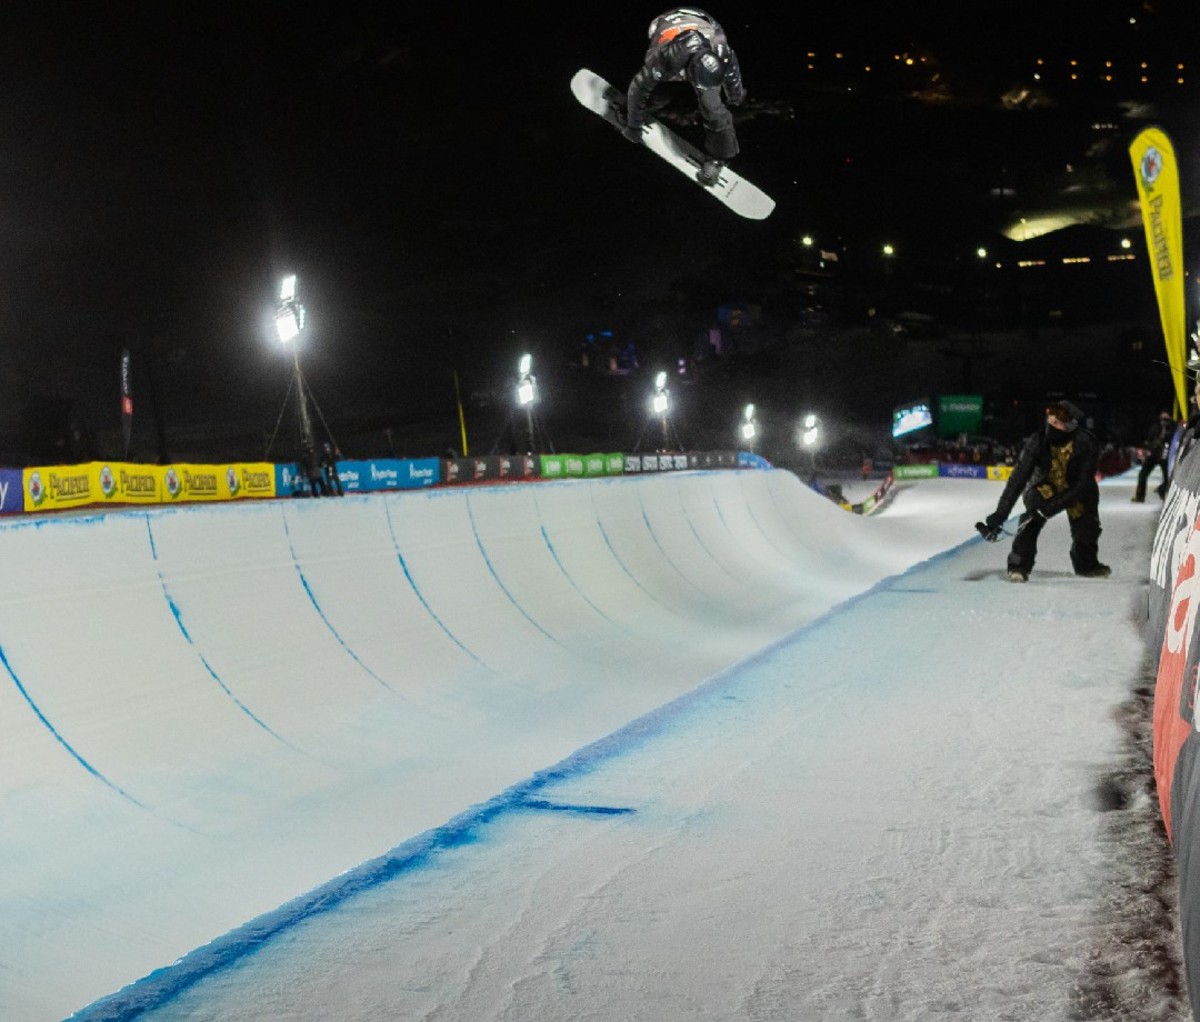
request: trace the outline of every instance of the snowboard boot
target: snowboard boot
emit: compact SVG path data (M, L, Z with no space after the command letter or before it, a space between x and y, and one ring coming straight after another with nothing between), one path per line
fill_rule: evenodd
M1028 581L1028 574L1022 571L1013 569L1014 570L1009 570L1006 577L1009 582L1018 583L1023 583Z
M703 162L697 175L697 179L699 183L706 187L710 187L718 182L719 176L725 165L723 161L711 158L707 158Z
M1089 578L1105 578L1111 576L1111 570L1110 566L1097 562L1094 566L1088 569L1075 571L1077 576Z

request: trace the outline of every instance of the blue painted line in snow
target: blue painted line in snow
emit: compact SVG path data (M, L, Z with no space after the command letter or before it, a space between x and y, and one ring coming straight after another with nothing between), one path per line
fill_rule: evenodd
M545 527L542 523L540 529L545 544L557 566L572 587L580 596L601 618L619 628L621 627L611 618L584 593L566 569L558 555Z
M631 807L619 807L584 805L556 803L544 800L526 800L522 807L528 810L559 812L583 815L614 816L631 814L637 812Z
M428 614L452 643L479 665L490 670L494 670L460 640L449 628L432 608L414 579L399 546L390 512L389 501L385 498L384 509L393 548L400 566L411 589Z
M649 591L632 572L620 556L612 542L600 518L599 514L595 514L596 525L608 549L617 563L638 589L642 591L651 601L660 606L669 613L678 618L684 620L678 612L665 604ZM593 500L593 510L595 513L595 506Z
M477 546L490 573L497 585L512 604L525 619L538 631L557 645L563 646L562 642L549 632L532 617L504 584L496 570L482 542L473 513L471 497L469 493L465 495L464 501Z
M684 574L682 570L678 567L662 545L649 519L644 502L639 494L643 521L649 534L655 545L662 555L668 565L681 579L698 592L704 595L704 590Z
M344 651L361 669L386 690L402 699L405 698L399 693L364 662L361 658L346 642L340 633L330 620L314 593L308 579L299 562L291 536L286 507L281 512L285 536L287 540L294 567L304 590L316 612L328 630Z
M46 730L84 770L122 798L141 809L148 809L145 805L101 773L74 748L53 725L32 697L13 669L2 647L0 647L0 663L12 680L19 693Z
M363 864L296 899L199 948L173 963L71 1015L69 1022L131 1022L147 1012L161 1008L209 976L233 966L260 950L272 939L309 920L341 907L353 898L432 864L438 854L484 841L486 827L509 814L557 808L541 794L553 784L586 776L607 762L630 753L682 723L688 715L714 702L725 702L729 687L744 675L886 589L897 579L911 576L952 557L974 540L970 540L876 584L833 608L820 617L713 676L697 688L635 720L616 731L440 826L402 843L383 856ZM611 812L583 813L588 807L576 807L580 815L628 815L619 808Z
M182 611L172 594L161 569L157 567L158 563L157 547L149 514L145 519L152 557L167 605L181 633L206 671L237 708L259 727L284 745L294 749L293 745L276 732L239 699L223 680L194 641L183 619Z
M691 516L685 511L685 518L692 533L697 543L719 569L726 575L741 586L744 582L723 565L700 535ZM677 484L676 491L682 507L684 499L681 488Z

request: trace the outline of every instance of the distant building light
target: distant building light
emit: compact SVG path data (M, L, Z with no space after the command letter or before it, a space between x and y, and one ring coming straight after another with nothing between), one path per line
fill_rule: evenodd
M1132 243L1129 238L1122 238L1120 244L1121 249L1131 249Z
M1037 267L1046 265L1044 260L1021 260L1016 264L1020 268L1024 268Z
M1062 262L1066 265L1091 263L1090 257L1082 256L1080 257L1063 257Z
M1136 255L1132 253L1127 254L1111 254L1106 257L1109 262L1136 260Z

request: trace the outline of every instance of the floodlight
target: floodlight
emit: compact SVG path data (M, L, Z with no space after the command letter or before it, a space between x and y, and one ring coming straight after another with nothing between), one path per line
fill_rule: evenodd
M283 278L280 289L280 301L283 303L293 302L296 297L297 277L294 273Z
M747 441L752 441L756 435L756 424L752 421L745 421L741 426L741 434L743 439Z
M652 402L652 409L655 414L664 415L667 413L669 405L669 399L665 390L661 390L654 395Z
M749 403L745 408L744 413L744 419L747 421L753 421L755 410L755 406L753 403Z
M531 355L527 353L521 356L519 363L519 374L521 377L525 377L529 375L531 368Z
M526 377L520 381L517 389L518 401L521 406L525 406L530 404L534 401L535 393L534 383L531 377Z
M812 429L816 427L817 421L817 417L813 414L810 413L805 416L804 421L804 425L806 429Z
M299 336L302 326L302 321L299 312L292 304L280 308L275 317L275 324L279 341L284 344L294 340Z
M656 374L655 386L656 390L660 392L664 390L666 383L667 375L665 371L661 371Z

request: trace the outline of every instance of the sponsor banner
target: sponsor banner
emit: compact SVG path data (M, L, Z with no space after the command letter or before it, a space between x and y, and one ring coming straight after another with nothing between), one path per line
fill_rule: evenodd
M101 463L99 473L100 496L107 502L126 504L156 504L162 501L165 470L161 466L119 462Z
M436 480L445 483L455 483L536 478L538 471L538 457L527 455L490 455L483 457L445 459L440 462L440 478ZM419 461L414 464L424 465L426 461ZM421 485L432 485L432 483L421 483Z
M905 480L929 478L936 478L939 473L939 467L937 463L926 463L928 464L898 465L893 469L893 477L898 480Z
M989 465L987 468L987 478L992 481L1007 481L1011 475L1014 467L1010 465Z
M557 479L564 478L566 474L565 455L542 455L539 460L541 477L545 479Z
M22 471L17 469L0 469L0 514L22 512L25 508Z
M282 463L274 465L275 494L282 497L289 497L308 492L308 482L296 463Z
M607 475L620 475L624 473L625 469L625 454L617 453L605 455L606 466L605 471Z
M275 466L265 461L255 463L236 463L223 466L226 484L231 497L238 499L259 498L271 498L277 496Z
M41 466L24 469L22 474L24 510L28 512L71 509L101 502L100 463L93 462L79 465L63 466Z
M167 466L163 471L162 490L162 503L219 501L233 499L228 466L182 463Z
M1197 730L1196 702L1200 683L1200 630L1196 627L1200 601L1200 448L1193 437L1186 437L1159 520L1151 553L1149 601L1146 640L1158 663L1154 700L1153 751L1155 779L1162 817L1176 855L1184 961L1200 962L1200 855L1194 854L1200 845L1200 734ZM1191 976L1193 1013L1200 1012L1200 987Z
M1188 406L1186 363L1187 359L1187 314L1185 302L1185 267L1183 261L1183 237L1178 166L1172 141L1159 127L1148 127L1138 134L1129 147L1141 208L1144 228L1168 361L1171 367L1176 399L1175 412L1185 417Z
M761 456L749 451L739 451L737 454L737 464L739 468L762 469L770 469L773 467L769 461Z
M939 395L937 399L937 431L940 436L947 437L963 434L979 434L983 427L983 397L977 393L968 395Z
M598 454L583 455L583 473L585 477L599 477L607 474L607 455Z
M939 463L938 468L938 476L946 478L971 478L984 479L988 478L987 466L980 464L966 464L950 462L952 463Z

